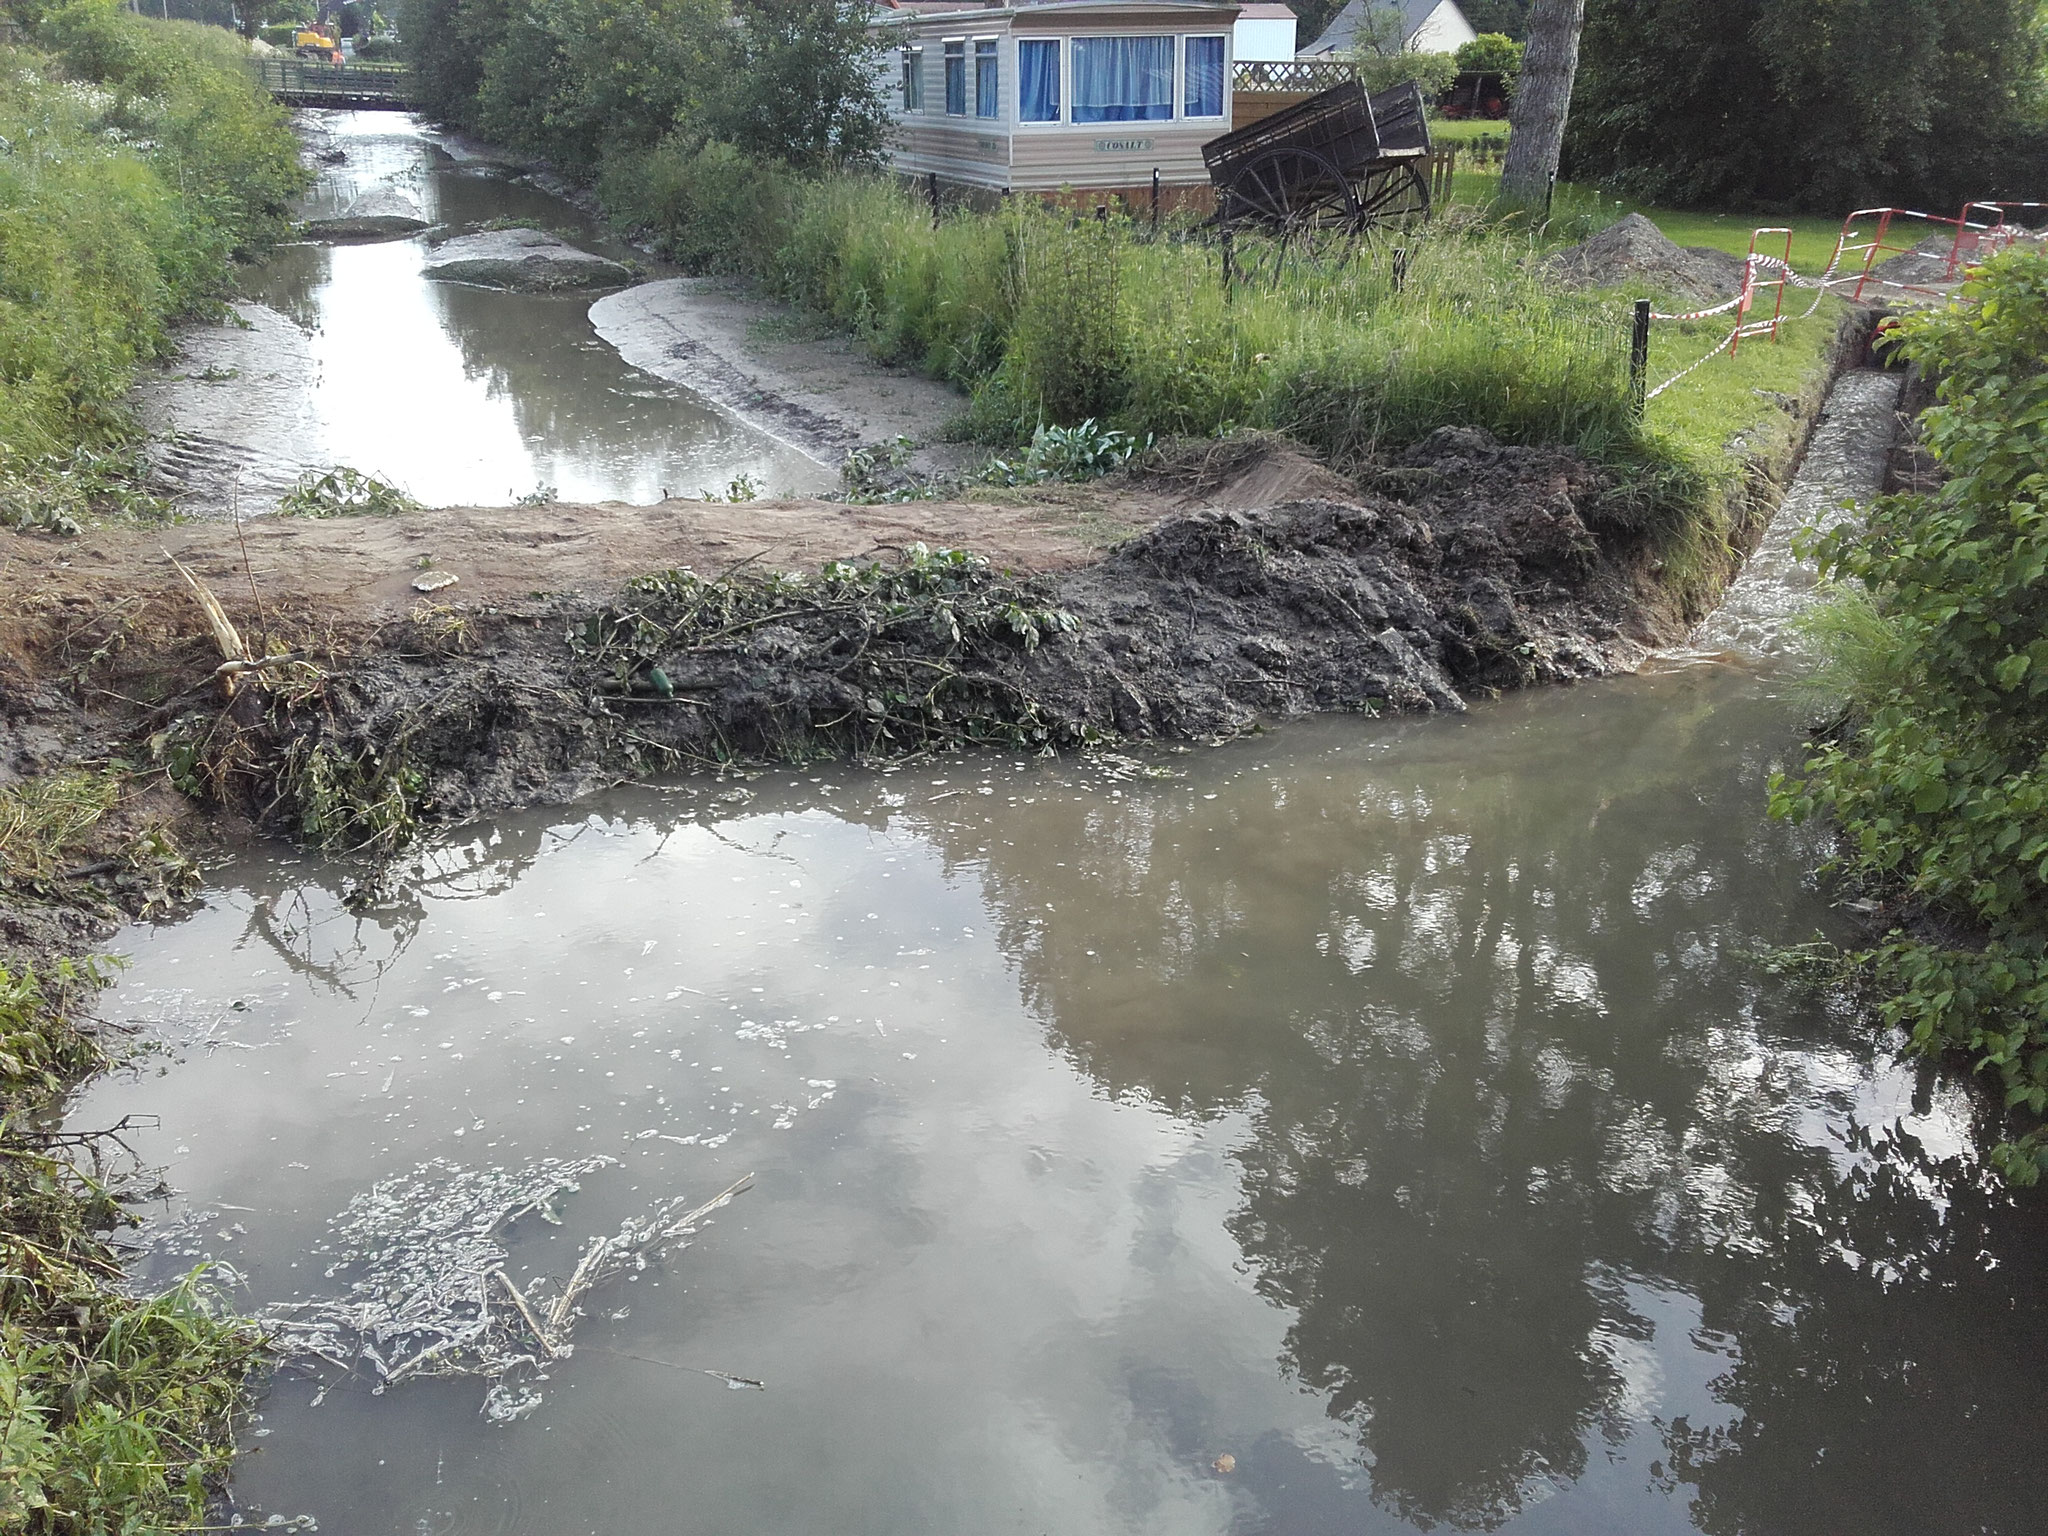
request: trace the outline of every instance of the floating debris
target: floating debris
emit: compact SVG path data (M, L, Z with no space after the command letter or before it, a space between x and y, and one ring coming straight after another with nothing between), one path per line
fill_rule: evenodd
M566 1284L543 1277L522 1291L505 1270L507 1229L529 1215L560 1226L557 1204L588 1174L617 1163L617 1159L601 1155L575 1160L541 1159L517 1168L468 1169L439 1158L382 1181L355 1197L332 1224L330 1278L349 1278L343 1296L276 1304L266 1313L275 1346L284 1357L374 1375L376 1394L413 1376L471 1376L491 1382L481 1412L494 1423L512 1423L539 1406L546 1364L569 1357L579 1303L589 1292L629 1271L643 1271L694 1233L698 1222L748 1188L750 1174L702 1204L676 1196L589 1240Z

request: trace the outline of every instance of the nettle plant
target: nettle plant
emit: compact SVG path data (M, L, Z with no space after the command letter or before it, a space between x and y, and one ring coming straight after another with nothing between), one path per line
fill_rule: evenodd
M1925 441L1950 476L1933 494L1880 499L1861 528L1848 524L1813 543L1823 571L1865 601L1876 622L1851 626L1857 654L1837 658L1850 689L1851 724L1811 756L1802 773L1773 781L1772 813L1798 821L1824 813L1841 829L1838 869L1903 895L1925 920L1893 931L1863 961L1883 992L1885 1020L1907 1030L1916 1051L1966 1050L2003 1084L2007 1108L2036 1122L2048 1111L2048 524L2048 252L2037 247L2000 254L1976 272L1956 305L1910 319L1901 327L1903 353L1939 379L1938 402L1924 417ZM2048 1167L2048 1128L2034 1123L1994 1148L1994 1161L2016 1182L2033 1184Z

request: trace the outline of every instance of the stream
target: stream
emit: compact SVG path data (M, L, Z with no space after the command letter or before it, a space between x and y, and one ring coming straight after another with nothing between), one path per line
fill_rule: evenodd
M2027 1439L2048 1417L2048 1222L1988 1171L1986 1103L1958 1075L1903 1061L1858 1011L1761 958L1771 947L1856 938L1809 872L1825 855L1812 835L1763 818L1768 776L1800 753L1807 710L1782 660L1691 665L1477 704L1463 717L1310 719L1210 750L831 765L637 787L437 834L370 900L352 899L352 867L261 844L216 870L199 909L117 940L133 963L102 1009L146 1047L72 1106L74 1128L138 1118L131 1144L176 1190L133 1239L137 1280L161 1286L209 1259L245 1311L364 1299L425 1209L458 1226L462 1191L563 1160L583 1170L492 1233L516 1289L557 1293L589 1240L662 1203L753 1183L664 1259L591 1290L568 1353L502 1400L478 1379L281 1368L250 1427L232 1493L241 1520L311 1517L328 1533L803 1533L1649 1533L2036 1532L2040 1519ZM536 477L638 498L691 472L775 477L775 448L590 345L577 303L423 285L413 243L284 252L259 291L324 347L315 414L356 463L457 501ZM351 171L416 162L436 218L568 217L391 119L345 126ZM430 435L345 362L362 314L471 424Z
M836 484L836 472L687 389L626 364L590 325L591 293L523 293L431 280L422 269L427 240L516 223L556 231L585 249L662 272L647 256L614 244L578 207L455 139L393 112L301 113L317 176L299 211L308 218L338 216L358 195L378 187L404 192L433 227L424 236L373 243L284 245L242 275L238 323L185 337L183 372L144 387L144 419L179 435L162 470L186 487L187 509L223 515L231 498L247 510L265 510L304 471L343 465L384 478L429 505L498 505L541 493L569 501L646 503L718 491L745 473L761 493L812 493Z
M651 1200L756 1182L671 1261L603 1290L529 1417L489 1423L480 1382L277 1379L235 1484L243 1505L351 1532L1615 1531L2030 1531L2037 1497L2000 1433L2046 1413L2043 1224L1986 1177L1976 1101L1952 1078L1898 1062L1857 1017L1754 963L1754 950L1840 931L1804 871L1816 850L1759 814L1767 772L1797 744L1798 709L1765 676L1714 666L1511 697L1455 720L1319 720L1135 773L1128 764L994 758L614 792L569 812L531 812L444 837L394 904L352 916L337 868L268 848L218 872L203 911L125 936L134 965L108 1009L171 1045L88 1092L73 1124L160 1114L135 1145L181 1191L146 1263L159 1282L210 1256L234 1265L247 1306L334 1293L332 1220L362 1191L397 1174L609 1155L557 1214L512 1225L509 1269L527 1286ZM760 1380L752 1391L677 1366Z

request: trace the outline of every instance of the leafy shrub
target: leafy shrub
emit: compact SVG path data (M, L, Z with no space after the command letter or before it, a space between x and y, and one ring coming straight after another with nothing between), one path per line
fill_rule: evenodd
M114 493L126 474L104 475L130 431L124 400L138 365L164 351L174 322L219 302L234 255L259 248L286 230L286 204L304 178L283 112L256 88L235 37L217 28L143 20L103 0L78 0L31 14L41 52L0 50L0 162L0 445L0 521L65 531Z
M1500 33L1481 33L1457 49L1455 55L1456 69L1461 72L1497 73L1511 77L1518 74L1522 66L1526 46Z
M1384 54L1365 53L1354 60L1360 79L1369 92L1377 93L1410 81L1418 85L1426 98L1432 99L1449 88L1455 80L1459 66L1454 56L1447 53L1401 51Z
M1881 499L1861 529L1845 525L1816 543L1823 572L1868 594L1866 615L1836 621L1836 633L1862 652L1840 671L1852 691L1853 724L1813 754L1801 773L1773 781L1772 813L1798 821L1825 814L1840 828L1839 869L1904 895L1938 918L1950 937L1900 929L1864 958L1885 994L1883 1013L1923 1053L1962 1049L2002 1082L2007 1105L2038 1120L2048 1111L2048 254L2035 248L1992 259L1965 286L1962 303L1912 318L1902 326L1902 351L1940 377L1938 404L1923 417L1927 444L1951 476L1936 493ZM1995 1152L2011 1177L2031 1184L2048 1165L2048 1134L2037 1124Z
M278 503L278 515L329 518L354 515L390 516L419 511L422 504L394 485L344 465L325 471L306 471Z
M1131 434L1104 428L1091 417L1071 427L1039 425L1024 456L1015 462L994 458L982 473L984 481L1011 486L1056 481L1079 481L1099 477L1121 467L1151 445L1149 436L1142 441Z

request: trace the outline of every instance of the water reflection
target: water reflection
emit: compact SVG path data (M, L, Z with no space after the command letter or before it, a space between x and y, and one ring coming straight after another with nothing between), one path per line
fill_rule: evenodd
M309 333L316 375L298 442L264 444L267 453L310 464L344 463L393 479L430 504L501 503L549 485L564 499L655 502L666 494L696 495L746 473L764 492L820 490L832 477L810 458L725 415L694 394L625 365L587 323L588 296L516 294L425 280L420 239L358 245L285 247L243 280L251 297L284 313ZM461 160L410 119L384 113L314 113L313 143L329 144L347 158L323 167L305 206L309 217L339 214L360 193L384 185L404 192L444 234L520 222L551 229L618 259L647 260L610 242L577 208L496 166Z
M1801 875L1813 853L1756 815L1773 755L1794 745L1786 712L1750 683L1719 670L1514 699L1458 721L1299 724L1271 740L1174 760L1184 778L986 759L865 776L842 766L766 777L742 810L711 789L607 796L580 819L519 816L447 840L385 901L349 910L337 870L245 867L221 908L146 938L132 988L159 987L236 918L249 1050L100 1091L84 1114L161 1110L191 1198L253 1206L238 1261L259 1300L303 1290L297 1263L353 1190L430 1156L623 1155L618 1183L593 1182L571 1219L597 1231L657 1193L759 1172L761 1195L618 1318L586 1321L568 1378L529 1424L488 1431L453 1385L308 1405L282 1387L267 1411L277 1434L241 1480L253 1498L349 1528L815 1530L1797 1532L2031 1531L2033 1490L1994 1429L2041 1422L2048 1392L2026 1364L2048 1343L2041 1211L1990 1187L1974 1157L1979 1105L1951 1081L1891 1064L1848 1011L1761 974L1746 954L1829 922ZM710 1365L769 1380L771 1391L728 1404L643 1362ZM521 1234L514 1259L544 1268L551 1234Z
M2048 1345L2039 1210L1992 1191L1972 1158L1976 1104L1924 1074L1877 1071L1856 1019L1757 971L1758 947L1808 938L1825 916L1798 879L1812 855L1757 817L1784 715L1766 700L1733 698L1721 674L1698 674L1511 703L1453 733L1420 726L1351 748L1383 759L1364 771L1308 772L1285 750L1224 799L1049 800L1006 822L985 853L1006 941L1057 1045L1116 1096L1141 1095L1197 1116L1243 1111L1254 1131L1238 1152L1244 1200L1228 1221L1268 1297L1291 1314L1284 1363L1359 1440L1376 1504L1422 1527L1497 1528L1566 1490L1656 1422L1654 1486L1697 1490L1707 1530L2024 1530L2029 1496L1981 1427L2039 1420L2042 1389L1985 1360ZM1919 1496L1910 1519L1885 1491L1906 1445Z

